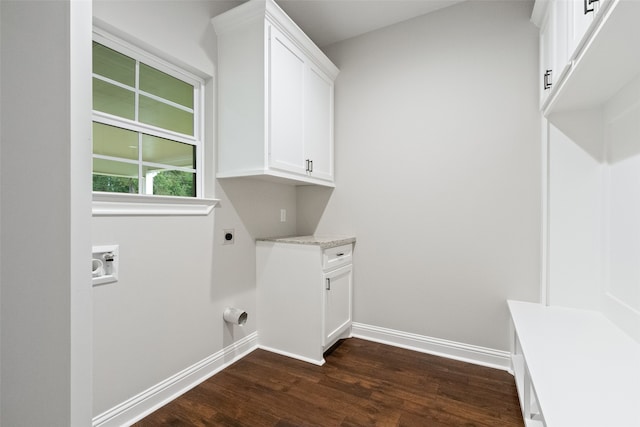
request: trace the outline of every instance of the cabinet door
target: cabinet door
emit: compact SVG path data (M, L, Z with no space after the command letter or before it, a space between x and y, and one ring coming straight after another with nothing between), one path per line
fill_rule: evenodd
M566 71L569 69L570 60L569 41L569 24L570 0L555 0L552 5L554 16L554 46L555 44L553 66L555 73L555 81L559 83Z
M304 56L287 38L273 27L269 28L269 86L268 90L269 108L269 167L304 175L306 171L306 166L304 150L304 86L305 64Z
M568 45L569 32L568 28L569 14L569 10L574 4L569 0L554 0L549 3L546 17L541 28L540 38L541 94L541 104L543 104L554 86L562 80L564 74L568 71L570 62Z
M554 22L553 9L551 8L547 11L547 15L541 27L540 36L540 72L539 76L540 86L540 105L542 106L551 91L554 77L554 61L555 55L554 32Z
M333 82L319 70L312 66L307 69L305 84L305 116L304 120L305 148L305 157L311 161L309 175L321 179L333 181Z
M347 265L331 272L324 274L325 289L324 308L324 322L323 345L325 348L333 343L350 327L352 319L352 265Z
M598 2L589 3L591 0L574 0L570 2L569 9L570 19L569 24L569 51L574 53L580 44L582 39L593 20L598 6Z

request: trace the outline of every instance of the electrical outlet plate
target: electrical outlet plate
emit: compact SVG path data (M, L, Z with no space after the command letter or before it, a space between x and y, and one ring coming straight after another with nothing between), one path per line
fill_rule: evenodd
M105 245L103 246L93 246L92 251L92 282L93 286L116 282L118 281L119 263L119 245Z
M223 244L225 245L229 245L234 244L235 240L235 233L234 229L225 229L223 232Z

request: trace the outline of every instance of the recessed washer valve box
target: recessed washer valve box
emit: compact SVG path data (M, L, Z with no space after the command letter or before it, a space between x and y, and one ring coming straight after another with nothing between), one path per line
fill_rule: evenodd
M118 281L119 261L119 245L105 245L103 246L94 246L92 249L92 261L91 265L92 277L92 282L94 286L99 285L116 282Z

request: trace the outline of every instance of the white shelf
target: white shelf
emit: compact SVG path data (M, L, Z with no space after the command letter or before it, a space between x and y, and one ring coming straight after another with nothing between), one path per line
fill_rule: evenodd
M195 198L170 196L145 195L117 193L93 192L92 216L206 216L210 214L215 206L219 203L218 199Z
M514 370L524 372L528 370L540 410L548 427L594 426L637 427L640 423L640 344L624 333L599 312L557 307L549 307L531 303L509 301L509 307L522 353L522 359L516 354L514 358ZM519 395L523 387L519 386Z

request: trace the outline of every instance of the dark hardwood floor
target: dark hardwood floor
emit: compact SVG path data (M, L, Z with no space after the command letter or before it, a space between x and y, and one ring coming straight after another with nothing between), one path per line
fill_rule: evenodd
M326 358L326 364L320 367L258 349L134 425L139 427L158 426L425 426L431 427L448 426L523 426L513 377L506 372L353 338L341 342Z

